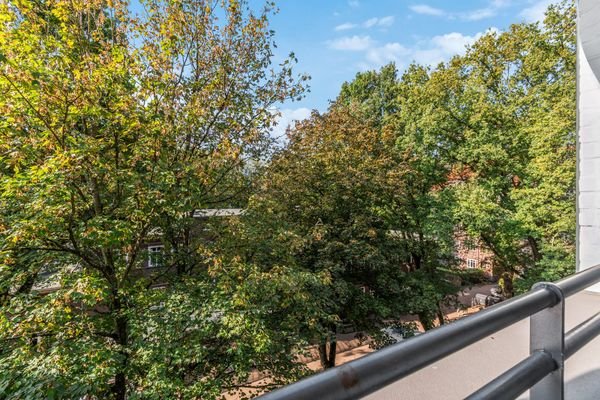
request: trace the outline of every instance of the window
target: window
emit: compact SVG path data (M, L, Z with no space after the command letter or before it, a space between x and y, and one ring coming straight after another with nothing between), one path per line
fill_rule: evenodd
M477 267L477 261L474 259L467 259L467 268L469 269L473 269Z
M363 293L372 295L374 294L374 290L370 289L368 286L364 285L358 287L360 288L360 289Z
M154 245L152 246L148 246L148 259L147 268L154 268L163 266L163 259L164 245Z

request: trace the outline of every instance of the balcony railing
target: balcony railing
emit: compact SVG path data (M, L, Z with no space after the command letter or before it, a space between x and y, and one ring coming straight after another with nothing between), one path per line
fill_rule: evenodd
M556 400L564 398L564 361L600 333L600 311L565 334L565 299L600 281L600 264L555 283L537 283L530 292L498 304L478 313L385 348L357 360L315 375L262 396L261 400L322 399L356 399L374 392L482 339L525 318L530 317L530 356L526 358L469 396L468 399L513 399L531 388L530 396L531 400Z

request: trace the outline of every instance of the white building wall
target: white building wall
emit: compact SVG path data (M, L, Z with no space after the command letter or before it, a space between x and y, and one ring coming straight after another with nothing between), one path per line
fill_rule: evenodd
M580 43L578 47L578 91L577 95L578 119L577 189L578 193L577 210L577 271L582 270L600 263L600 84L589 63ZM600 292L600 283L590 289Z

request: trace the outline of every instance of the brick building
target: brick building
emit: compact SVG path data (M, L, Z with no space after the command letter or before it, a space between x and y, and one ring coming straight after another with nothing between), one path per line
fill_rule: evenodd
M478 269L483 271L486 277L490 278L493 277L494 262L493 253L483 245L480 240L470 237L466 233L459 231L455 232L454 251L459 263L459 268L464 269Z

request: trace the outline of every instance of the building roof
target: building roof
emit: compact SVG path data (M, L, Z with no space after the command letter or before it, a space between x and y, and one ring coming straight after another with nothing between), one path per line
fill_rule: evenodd
M222 217L239 216L243 214L246 210L239 208L225 208L221 209L199 209L194 211L193 218L197 218Z

